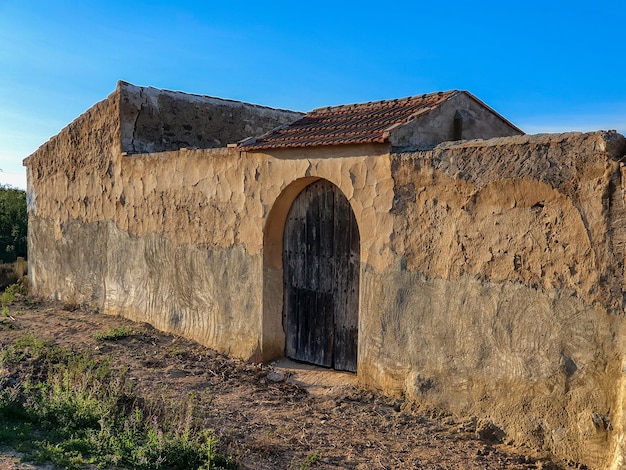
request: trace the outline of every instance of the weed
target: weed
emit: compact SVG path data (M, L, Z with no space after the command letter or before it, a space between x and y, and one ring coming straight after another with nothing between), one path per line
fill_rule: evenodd
M27 290L23 282L19 281L12 284L5 288L4 292L0 296L0 306L2 306L4 312L4 307L7 307L12 304L15 300L17 296L27 295Z
M86 465L115 466L142 469L236 469L233 461L217 452L218 439L213 431L197 427L193 404L196 397L189 396L181 407L170 406L161 399L149 401L135 395L132 387L126 381L126 371L113 371L108 361L72 351L38 339L31 334L20 339L2 351L0 358L0 441L24 453L26 457L42 463L48 461L67 469L77 469Z
M311 468L311 466L315 464L321 455L319 451L317 451L313 453L308 455L302 464L300 465L299 470L307 470Z
M183 359L189 357L189 351L185 348L181 346L173 345L167 347L165 351L165 355L168 357L174 357Z
M283 427L279 426L275 428L270 428L265 431L264 435L267 437L275 436L279 436L285 433L286 429Z
M106 331L102 332L98 332L94 334L94 338L98 341L114 341L119 340L135 335L135 333L132 329L125 326L119 326L121 327L114 328L108 327Z
M310 470L311 466L315 464L321 455L319 451L317 451L308 455L298 468L301 470ZM290 463L289 468L293 468L297 465L296 461L296 457L293 457Z

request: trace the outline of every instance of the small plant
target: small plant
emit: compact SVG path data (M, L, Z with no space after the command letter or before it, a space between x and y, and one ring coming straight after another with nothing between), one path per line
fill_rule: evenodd
M316 463L320 456L321 455L319 451L317 451L313 453L308 455L305 460L300 466L300 470L308 470L312 465Z
M317 451L313 453L308 455L298 468L300 469L298 470L308 470L317 462L321 455L319 451ZM291 462L290 467L294 467L295 465L295 457L294 457Z
M89 465L141 469L177 469L230 470L236 468L235 462L217 452L218 438L212 430L198 427L193 405L196 398L191 395L175 406L160 399L147 400L135 395L133 387L126 382L127 371L114 371L108 362L39 340L32 334L20 339L0 352L0 442L13 448L39 463L50 462L67 469L77 469Z
M265 431L264 435L267 437L275 436L279 436L285 433L286 429L283 427L279 426L275 428L270 428Z
M123 339L135 335L135 331L130 328L125 326L119 326L121 327L114 328L108 327L106 331L102 332L98 332L94 334L94 338L98 341L115 341Z
M17 296L23 295L27 295L27 290L22 282L19 281L8 286L0 296L0 306L7 307L11 305L15 300Z

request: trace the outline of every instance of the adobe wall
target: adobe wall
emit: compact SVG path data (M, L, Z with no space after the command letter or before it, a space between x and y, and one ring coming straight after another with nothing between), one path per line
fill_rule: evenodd
M120 162L120 95L116 90L109 97L95 105L76 119L24 161L27 174L27 204L29 215L28 239L29 265L29 279L35 293L45 296L60 297L59 292L64 292L66 301L70 292L81 302L89 302L100 306L104 298L105 288L103 281L107 258L92 255L85 247L93 246L98 255L104 241L100 230L80 225L86 210L103 212L98 220L106 220L110 211L110 184L114 169Z
M624 154L624 138L615 134L596 133L514 137L480 142L444 144L431 151L391 156L395 195L392 249L398 256L398 268L379 273L365 268L362 299L376 299L376 303L364 303L360 356L361 380L412 398L422 404L436 404L459 414L477 416L505 431L505 440L548 450L563 459L584 463L593 468L621 467L623 451L624 403L624 231L624 165L617 160Z
M276 285L271 282L276 260L264 259L264 229L271 211L277 218L276 201L289 188L323 177L333 182L354 199L355 213L374 228L362 237L363 261L380 267L390 255L389 248L383 249L383 240L388 240L392 227L390 209L393 196L389 158L379 159L384 147L364 146L355 148L341 159L278 159L265 155L241 155L237 149L201 149L110 157L115 163L96 183L75 185L68 178L73 162L42 151L26 161L30 174L47 173L48 179L30 178L29 191L39 202L30 215L30 256L34 259L33 292L77 304L88 304L105 312L147 322L160 329L183 335L224 352L251 360L269 359L284 352L284 338L268 325L281 324L282 276ZM87 125L81 132L93 132ZM268 309L271 313L264 314L264 301Z
M611 133L515 137L441 145L429 152L389 154L383 145L309 151L280 151L273 154L241 153L236 149L206 149L125 156L111 154L107 170L94 173L91 162L76 170L60 148L76 144L63 136L55 148L44 148L27 162L31 198L30 258L34 260L33 287L37 294L95 306L108 313L120 314L193 339L224 352L251 360L268 359L283 352L281 237L285 214L300 189L317 178L326 178L340 188L352 204L361 234L361 282L358 373L361 384L426 405L443 407L455 413L475 416L500 428L508 441L537 447L596 468L617 467L623 454L624 254L624 206L623 171L624 138ZM109 123L105 108L91 118Z

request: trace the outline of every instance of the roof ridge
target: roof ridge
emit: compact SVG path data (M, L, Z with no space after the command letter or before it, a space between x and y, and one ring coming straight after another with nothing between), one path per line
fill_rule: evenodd
M419 100L419 99L423 100L437 95L441 96L446 95L452 96L463 91L463 90L452 89L452 90L441 91L403 97L399 98L387 99L346 104L326 106L315 108L304 115L326 110L337 109L344 109L370 106L374 107L383 103L395 103L413 101Z
M351 144L368 144L389 143L392 139L392 134L397 134L400 139L417 137L419 136L407 137L402 134L401 128L416 120L420 120L434 110L455 102L450 100L466 95L481 107L488 110L518 133L522 132L466 90L455 89L399 98L317 108L288 125L275 129L255 138L240 142L239 147L245 150L255 150ZM408 133L417 132L416 128L408 127ZM442 134L439 138L451 138Z

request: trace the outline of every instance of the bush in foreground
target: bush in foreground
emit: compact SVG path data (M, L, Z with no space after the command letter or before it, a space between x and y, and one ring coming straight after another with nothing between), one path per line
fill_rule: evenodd
M65 468L76 469L89 464L139 469L236 469L232 460L217 453L217 438L211 430L200 429L193 424L193 397L188 397L184 406L170 407L161 401L146 401L135 395L127 381L125 372L114 371L107 362L42 341L31 335L22 338L0 353L0 441L24 453L27 458L40 462L50 461Z

